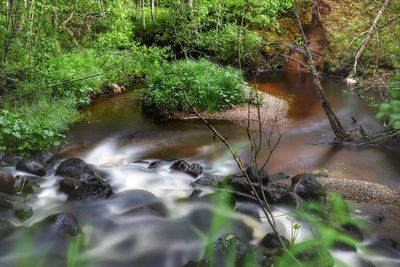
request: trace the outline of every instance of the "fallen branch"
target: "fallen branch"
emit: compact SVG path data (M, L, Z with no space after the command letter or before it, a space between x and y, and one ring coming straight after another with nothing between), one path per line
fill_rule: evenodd
M354 55L354 60L353 67L346 80L351 81L353 80L357 73L357 67L358 61L363 52L366 47L366 46L374 32L376 32L377 28L377 23L379 19L382 15L386 7L387 7L391 0L384 0L384 1L376 16L369 29L366 35L358 47Z
M45 87L44 88L44 89L56 87L67 84L71 83L88 79L99 76L104 75L104 73L95 73L90 75L77 78L71 80L67 80L59 83L49 85Z

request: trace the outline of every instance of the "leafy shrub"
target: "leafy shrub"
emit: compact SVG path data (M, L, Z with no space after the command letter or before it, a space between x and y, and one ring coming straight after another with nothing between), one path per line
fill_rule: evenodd
M147 88L143 94L143 100L145 107L161 110L189 110L182 93L181 89L185 90L192 105L201 110L215 111L230 107L230 106L244 101L243 90L246 85L244 81L241 72L229 67L225 68L206 60L193 61L189 60L176 61L176 62L153 73L147 77Z
M376 118L387 121L388 125L396 129L400 129L400 100L391 100L393 101L382 103L379 107L379 111Z
M75 108L73 101L65 99L54 101L47 99L37 99L33 105L26 104L10 110L0 110L0 149L18 152L21 154L27 154L31 152L36 152L56 147L60 145L64 136L62 135L63 131L67 130L68 125L80 118L79 112Z
M386 121L391 128L400 129L400 71L396 71L391 78L389 84L389 94L392 100L391 101L380 104L378 113L376 118Z
M156 24L148 23L144 29L139 19L134 30L136 36L145 42L162 46L168 44L173 48L179 58L184 56L196 58L208 57L220 63L238 66L250 67L255 65L259 66L265 62L261 53L262 39L255 29L270 26L274 26L278 24L276 19L280 13L290 9L292 5L292 1L273 0L269 1L241 0L221 1L217 0L203 1L196 1L191 9L184 0L169 0L161 4L162 8L158 9ZM240 65L238 60L239 48L241 52L241 60Z
M389 93L391 98L394 99L399 99L400 101L400 72L398 69L393 75L390 80L389 87Z

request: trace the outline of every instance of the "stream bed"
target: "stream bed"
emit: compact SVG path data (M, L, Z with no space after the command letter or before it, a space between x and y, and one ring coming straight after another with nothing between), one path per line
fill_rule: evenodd
M187 198L193 193L191 175L174 172L169 169L170 161L180 159L201 164L204 172L216 175L227 175L238 171L234 161L223 145L215 140L212 133L198 120L161 122L150 115L143 113L137 90L132 90L120 95L100 97L84 110L86 120L75 125L68 134L68 144L60 154L55 166L66 158L75 157L83 159L95 169L96 173L110 184L115 194L107 200L92 203L66 202L66 196L58 191L59 176L54 175L54 168L42 179L39 195L28 200L34 212L32 217L22 225L30 226L54 213L64 212L73 213L86 236L80 247L82 266L108 266L181 267L190 260L197 260L205 247L200 233L208 234L213 228L215 237L232 232L238 233L242 239L256 244L270 230L265 221L238 213L221 215L225 224L215 226L213 216L216 208L213 202L205 200L200 201ZM290 101L289 118L280 124L282 139L267 166L268 173L283 172L291 175L316 170L329 169L330 175L375 182L386 185L395 190L400 191L400 145L390 142L372 146L355 147L347 146L333 146L330 142L333 137L327 121L313 88L311 76L296 72L280 72L276 73L264 73L251 80L261 90ZM19 230L0 242L0 266L64 266L71 245L69 239L55 237L44 230L40 230L28 240ZM327 95L339 117L347 128L353 128L351 116L355 117L367 131L377 131L381 129L372 112L343 82L324 78L323 83ZM363 260L367 259L377 266L400 266L400 251L380 243L369 252L359 248L357 252L334 252L333 256L352 267L366 266ZM222 121L212 121L213 125L225 136L246 162L252 161L246 129L238 125ZM356 216L370 220L373 216L382 212L379 207L368 205L355 208L353 212ZM286 210L276 208L275 214L280 214L278 223L283 234L290 235L290 223L286 217ZM386 236L400 241L400 227L393 224L400 218L393 215L389 220L392 232ZM364 245L375 244L376 236L373 231L365 235ZM299 241L306 238L311 234L305 230L299 233ZM14 175L23 174L12 167L7 167ZM162 162L155 168L149 168L150 164L158 161ZM261 151L260 160L266 159L268 153ZM15 220L16 225L22 224Z

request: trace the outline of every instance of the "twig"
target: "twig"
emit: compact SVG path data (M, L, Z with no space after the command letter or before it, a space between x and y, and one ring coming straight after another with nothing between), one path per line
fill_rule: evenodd
M59 83L49 85L45 87L44 88L44 89L56 87L67 84L88 79L99 76L104 75L104 73L96 73L87 76L76 78L71 80L67 80Z

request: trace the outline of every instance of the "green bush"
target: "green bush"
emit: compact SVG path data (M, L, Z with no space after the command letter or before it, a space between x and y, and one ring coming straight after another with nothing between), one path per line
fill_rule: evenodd
M56 147L60 145L64 136L61 134L67 129L70 124L80 118L79 112L75 108L74 102L68 99L53 101L43 98L36 100L34 104L23 104L10 110L0 110L0 150L6 150L26 154L45 150Z
M153 24L149 21L148 10L144 13L148 22L143 29L141 18L138 19L134 29L135 36L145 42L163 46L167 44L173 48L179 58L185 57L196 58L208 57L219 63L249 68L263 66L265 60L261 53L262 39L255 29L278 25L277 18L280 13L289 10L292 5L292 1L270 0L271 1L241 0L218 1L220 0L196 1L190 9L185 0L169 0L162 3L156 17L157 23ZM239 48L241 53L239 63Z
M389 93L391 100L387 102L383 103L379 106L379 111L376 118L386 121L391 128L400 129L400 71L396 71L391 78L389 84Z
M201 110L213 111L227 108L244 100L243 91L246 85L241 72L230 67L225 68L206 60L194 61L190 60L177 61L166 67L162 68L158 71L153 73L147 77L147 87L142 96L145 107L161 110L189 110L182 93L181 88L185 90L192 105Z
M391 98L394 99L399 99L400 101L400 72L398 69L392 76L389 83L389 93Z
M390 127L397 129L400 129L400 100L391 100L393 101L382 103L379 107L379 111L376 118L386 121Z

